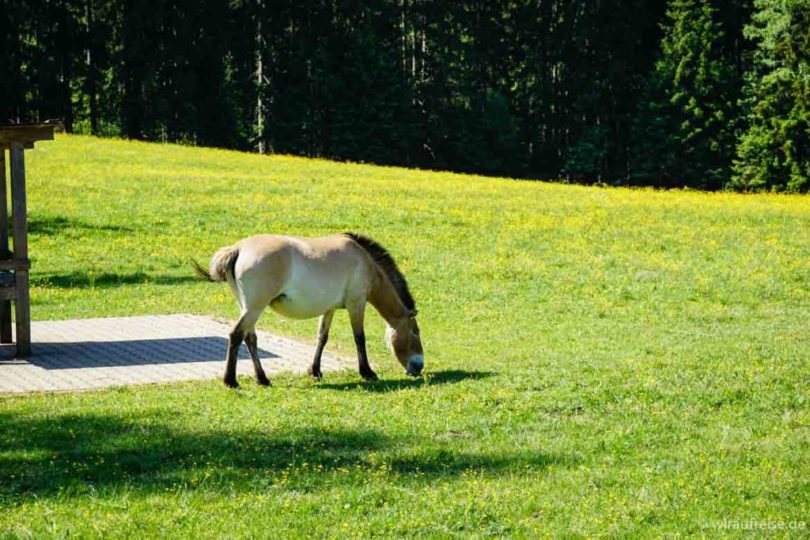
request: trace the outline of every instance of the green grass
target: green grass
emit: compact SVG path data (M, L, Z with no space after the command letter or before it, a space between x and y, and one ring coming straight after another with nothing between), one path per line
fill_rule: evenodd
M33 319L190 312L232 319L237 308L226 287L193 281L188 258L206 260L215 249L252 233L316 235L351 229L371 235L389 248L408 277L419 307L427 374L422 380L407 379L384 348L380 318L371 315L367 330L371 358L383 381L366 384L353 372L328 374L321 384L296 376L277 377L269 390L245 378L239 391L226 390L218 381L76 393L0 398L0 536L242 537L501 536L751 536L751 531L710 528L718 521L808 522L804 531L759 531L752 534L807 535L810 528L810 204L808 197L589 188L180 147L63 136L28 153ZM268 311L259 328L312 340L316 321L288 321ZM354 354L346 315L337 315L329 351L347 356Z

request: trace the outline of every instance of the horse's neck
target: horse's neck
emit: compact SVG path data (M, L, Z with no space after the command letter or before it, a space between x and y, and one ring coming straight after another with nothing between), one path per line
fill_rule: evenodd
M408 310L402 302L398 294L388 278L379 270L378 274L374 280L372 286L369 296L369 301L386 321L391 326L395 326L404 317L408 317Z

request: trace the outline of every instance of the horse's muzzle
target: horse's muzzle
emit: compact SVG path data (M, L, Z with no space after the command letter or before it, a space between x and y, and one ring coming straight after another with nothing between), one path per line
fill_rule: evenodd
M423 358L420 354L409 359L406 369L406 372L410 375L415 377L420 375L424 366Z

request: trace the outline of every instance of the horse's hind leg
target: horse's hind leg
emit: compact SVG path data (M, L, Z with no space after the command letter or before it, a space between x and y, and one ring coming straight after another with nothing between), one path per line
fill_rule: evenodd
M255 374L258 383L263 386L270 386L270 381L265 374L258 355L257 342L257 336L254 328L253 330L247 332L244 339L253 363Z
M249 310L244 312L234 327L229 335L229 341L226 359L226 366L223 380L225 385L235 389L239 386L236 379L236 365L238 357L238 352L241 345L248 333L253 331L258 320L263 310Z
M334 310L330 310L320 316L317 339L318 337L318 343L313 361L308 371L309 375L317 379L322 379L321 366L321 359L322 353L327 342L332 319L334 314Z

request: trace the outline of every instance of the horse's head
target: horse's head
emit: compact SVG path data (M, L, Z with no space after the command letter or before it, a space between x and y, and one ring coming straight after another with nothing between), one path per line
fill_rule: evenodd
M424 364L423 351L420 338L420 334L418 325L416 321L416 309L410 311L409 316L404 318L394 326L389 325L386 330L386 342L389 348L409 375L418 376L422 371Z

